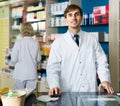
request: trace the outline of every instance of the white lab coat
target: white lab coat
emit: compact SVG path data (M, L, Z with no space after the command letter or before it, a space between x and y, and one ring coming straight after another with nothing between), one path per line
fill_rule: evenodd
M80 41L79 47L77 46L75 42L72 38L68 30L66 33L62 35L53 42L51 48L50 55L48 60L47 69L47 80L50 88L56 87L56 86L60 88L62 92L93 92L97 91L98 87L97 89L96 71L97 72L99 76L101 81L109 81L110 83L110 72L109 72L107 60L102 48L101 47L98 41L91 35L88 32L80 31L80 36L79 43Z
M40 62L41 58L40 51L39 43L36 41L31 37L25 37L21 39L16 41L14 46L12 50L11 56L11 60L9 64L16 67L15 68L13 75L14 78L22 81L27 80L37 79L37 62Z

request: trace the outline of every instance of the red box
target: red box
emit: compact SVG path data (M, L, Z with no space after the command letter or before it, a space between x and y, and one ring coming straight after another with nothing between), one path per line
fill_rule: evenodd
M109 6L107 5L105 6L101 6L95 7L93 8L94 20L94 24L108 24L109 22Z

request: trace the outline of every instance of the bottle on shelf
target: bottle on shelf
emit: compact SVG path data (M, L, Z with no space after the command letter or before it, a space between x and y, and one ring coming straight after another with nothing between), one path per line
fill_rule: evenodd
M41 82L46 83L47 82L46 77L46 73L43 73L41 77Z

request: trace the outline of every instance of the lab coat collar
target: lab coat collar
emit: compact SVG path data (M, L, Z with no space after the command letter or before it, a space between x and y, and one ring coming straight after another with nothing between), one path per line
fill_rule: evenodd
M73 39L75 38L73 38L74 36L75 35L68 30L66 33L66 37L67 35L68 37L71 41L72 42L76 43L74 41ZM79 47L75 44L74 47L75 47L80 48L82 40L82 35L83 31L82 30L78 32L79 38Z
M67 32L69 36L70 34L71 36L74 40L74 34L72 33L68 30ZM79 39L82 31L80 30L77 34L79 35Z

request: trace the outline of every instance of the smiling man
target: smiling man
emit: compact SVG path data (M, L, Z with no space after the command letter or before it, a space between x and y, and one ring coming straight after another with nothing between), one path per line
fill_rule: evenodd
M106 57L104 52L98 41L92 36L87 32L85 32L80 29L80 25L82 21L83 15L81 8L76 5L72 4L68 6L64 12L64 16L66 21L68 25L68 31L64 34L55 40L52 44L47 66L47 80L50 88L49 95L50 96L54 94L54 93L60 95L61 92L94 92L101 91L102 88L105 88L109 94L113 94L115 92L114 91L110 84L110 72L108 68L108 65ZM97 72L101 81L101 82L98 88L97 84L96 74Z

